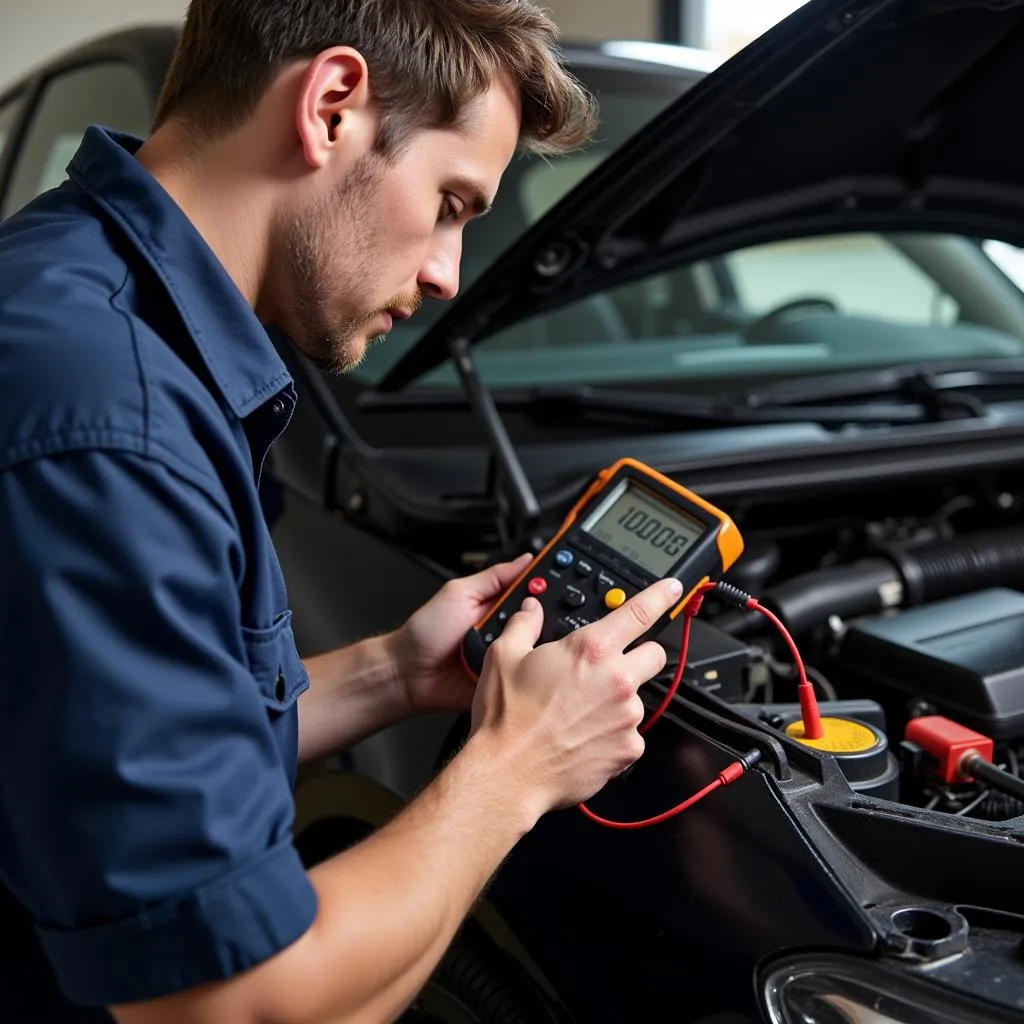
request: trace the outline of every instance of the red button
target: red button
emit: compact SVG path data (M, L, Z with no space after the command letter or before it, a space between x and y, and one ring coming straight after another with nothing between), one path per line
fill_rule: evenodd
M546 591L548 585L546 579L539 577L535 577L528 582L528 590L531 595L538 596L542 594Z

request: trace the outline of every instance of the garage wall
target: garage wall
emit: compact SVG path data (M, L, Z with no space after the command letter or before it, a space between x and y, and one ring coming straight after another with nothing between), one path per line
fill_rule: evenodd
M550 10L565 39L578 41L621 39L653 40L658 36L657 0L576 0L538 0L540 5Z
M149 22L179 22L187 7L187 0L34 0L0 0L0 88L43 59L69 46L113 29ZM550 10L566 37L583 41L616 38L653 39L657 31L656 0L550 0L541 3Z
M111 30L149 22L180 22L187 5L187 0L0 0L0 88L52 54Z

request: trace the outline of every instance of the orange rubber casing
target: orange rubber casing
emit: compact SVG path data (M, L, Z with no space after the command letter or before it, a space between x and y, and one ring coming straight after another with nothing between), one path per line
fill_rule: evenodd
M604 470L600 471L568 512L561 526L544 547L498 598L474 627L477 631L486 623L496 608L508 599L571 528L583 512L598 496L621 470L628 467L641 476L654 481L666 489L680 496L684 502L697 507L715 519L719 524L715 540L721 562L723 572L733 565L745 549L739 531L729 516L686 488L635 459L623 457ZM710 578L704 575L682 598L668 615L674 621L694 594ZM468 672L475 677L477 673L467 664L463 650L463 662Z

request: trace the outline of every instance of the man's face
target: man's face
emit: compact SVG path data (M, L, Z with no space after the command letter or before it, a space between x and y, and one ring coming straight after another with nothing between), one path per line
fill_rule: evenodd
M358 365L371 341L388 333L394 320L410 316L425 298L452 299L458 291L463 228L489 205L517 146L520 124L518 96L502 80L470 104L459 128L420 131L391 163L370 151L359 157L342 178L331 183L276 225L273 246L280 308L277 319L299 349L317 365L330 372L341 372Z

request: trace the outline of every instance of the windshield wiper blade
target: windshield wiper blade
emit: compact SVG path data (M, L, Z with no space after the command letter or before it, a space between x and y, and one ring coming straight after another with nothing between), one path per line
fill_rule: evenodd
M566 389L537 389L525 410L529 415L559 417L582 411L596 412L643 420L647 422L663 420L672 425L698 424L727 426L809 422L830 426L853 424L885 424L922 422L928 418L926 408L913 402L842 405L761 407L736 398L598 388L578 387Z
M564 387L555 386L518 389L497 389L492 392L495 403L503 412L515 411L537 419L556 420L578 415L583 412L638 420L648 424L663 422L668 426L766 424L808 421L826 425L909 423L927 421L928 415L924 407L913 402L818 406L767 408L728 397L712 397L628 389L612 389L581 385ZM404 412L428 409L435 410L466 408L468 403L460 390L437 388L394 393L370 391L363 393L358 400L359 408L369 412Z
M1024 360L1007 359L984 366L931 368L917 365L790 379L736 396L709 397L579 388L562 396L550 391L544 398L626 413L635 402L634 415L671 417L675 415L731 423L773 423L803 421L825 425L850 424L936 422L985 417L987 410L984 402L973 392L988 389L1024 389Z
M1024 360L1009 358L985 361L985 365L945 363L940 365L918 364L786 379L739 395L707 396L580 385L493 389L494 400L500 409L551 420L585 412L667 425L730 425L810 422L828 426L920 423L984 417L985 405L973 392L988 389L1024 389ZM368 391L359 398L360 407L368 411L466 408L466 398L460 390L418 388L408 392L387 393Z
M912 400L934 401L937 395L947 395L959 392L997 388L1024 388L1024 360L1016 358L986 360L984 366L979 367L976 361L968 364L912 364L861 371L845 372L787 379L747 393L742 399L753 408L775 408L808 402L812 403L901 394Z

